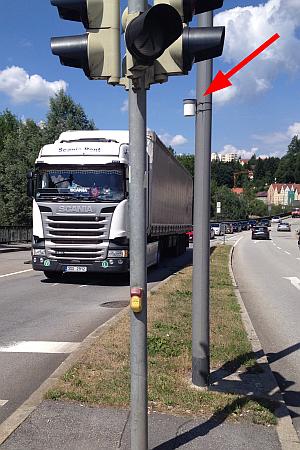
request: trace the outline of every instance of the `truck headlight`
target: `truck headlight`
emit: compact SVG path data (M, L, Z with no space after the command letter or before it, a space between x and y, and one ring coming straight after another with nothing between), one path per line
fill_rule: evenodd
M33 255L44 256L46 255L46 251L45 249L33 248Z
M128 257L128 250L108 250L108 258L123 258Z

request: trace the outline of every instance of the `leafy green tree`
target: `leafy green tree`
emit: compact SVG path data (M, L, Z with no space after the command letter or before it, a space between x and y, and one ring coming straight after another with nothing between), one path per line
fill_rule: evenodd
M7 133L4 141L2 150L0 153L0 165L3 170L1 174L1 181L2 189L0 202L1 212L0 222L4 225L29 225L31 222L31 201L27 198L26 189L26 173L33 165L36 158L42 142L42 130L30 119L25 122L18 121L18 129Z
M300 140L298 136L294 136L289 144L287 154L281 158L281 159L275 174L277 181L284 183L291 183L295 182L299 175L297 165L297 158L300 153Z
M49 110L44 128L44 143L53 143L63 131L72 130L91 130L96 128L93 121L88 119L81 105L75 103L71 97L62 90L60 90L55 96L50 99L50 105Z
M176 159L188 170L190 174L194 177L194 155L192 154L184 154L180 155L176 155Z
M296 183L300 183L300 153L298 153L295 160L295 164L294 173L295 181Z

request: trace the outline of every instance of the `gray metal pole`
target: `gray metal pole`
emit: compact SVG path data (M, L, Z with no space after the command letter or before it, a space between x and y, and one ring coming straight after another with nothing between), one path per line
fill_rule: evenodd
M135 92L130 82L129 97L129 127L130 161L129 200L130 246L130 288L142 288L142 311L137 313L131 312L131 345L130 349L131 355L131 450L148 450L148 408L147 385L147 281L146 258L146 192L145 183L146 161L146 91L143 87ZM147 4L144 0L128 0L128 13L145 11ZM140 86L144 86L143 79Z
M195 144L195 166L194 189L194 217L193 224L194 228L193 247L193 288L192 311L192 383L201 387L209 386L210 359L209 334L209 290L210 236L209 224L210 218L210 176L211 154L211 130L212 108L212 95L203 97L203 93L212 81L212 60L197 63L197 77L196 92L197 102ZM198 15L199 27L213 27L213 11Z

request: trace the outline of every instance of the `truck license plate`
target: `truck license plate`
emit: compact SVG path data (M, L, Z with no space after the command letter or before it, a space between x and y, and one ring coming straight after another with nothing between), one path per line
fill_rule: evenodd
M66 266L66 267L65 271L68 272L87 272L87 267L85 266Z

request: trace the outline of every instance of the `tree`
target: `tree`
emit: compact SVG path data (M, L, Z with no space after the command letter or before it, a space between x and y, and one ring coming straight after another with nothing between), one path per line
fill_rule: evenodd
M180 155L176 155L176 159L188 170L190 174L194 177L194 155L192 154L184 154Z
M298 153L296 157L295 164L294 173L295 181L296 183L300 183L300 153Z
M44 127L44 143L53 143L63 131L72 130L92 130L96 128L93 121L88 119L81 105L75 103L70 96L69 96L61 89L55 96L50 99L50 107L47 116L47 120Z
M17 121L18 128L8 132L5 138L2 150L0 153L0 165L3 169L1 176L2 193L0 202L1 212L0 223L4 225L29 225L31 222L31 201L27 198L26 189L26 173L32 167L36 158L42 142L42 130L30 119L25 122Z

